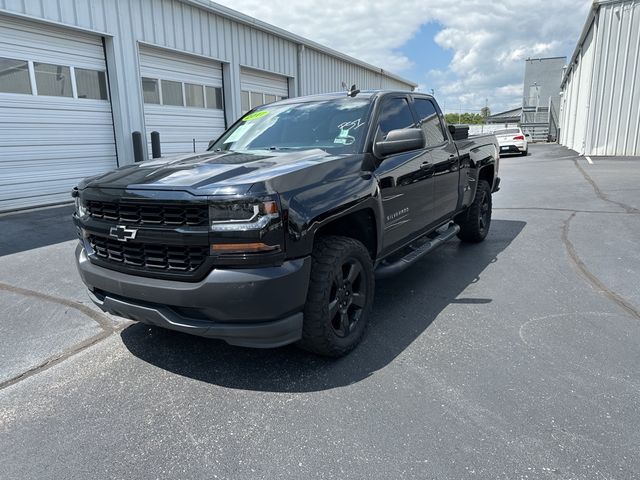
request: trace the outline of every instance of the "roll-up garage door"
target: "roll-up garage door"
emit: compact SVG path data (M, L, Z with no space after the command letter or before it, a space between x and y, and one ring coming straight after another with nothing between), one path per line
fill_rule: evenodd
M270 73L244 68L241 71L241 84L242 114L260 105L280 100L289 96L288 89L288 81L287 77Z
M144 99L144 105L147 142L150 142L150 133L157 130L160 134L162 154L194 152L194 140L196 151L202 151L206 149L210 140L215 139L223 132L225 126L222 89L222 71L220 63L206 59L140 45L140 70Z
M0 16L0 211L71 201L70 192L80 179L107 171L117 166L112 116L108 93L104 51L101 37Z

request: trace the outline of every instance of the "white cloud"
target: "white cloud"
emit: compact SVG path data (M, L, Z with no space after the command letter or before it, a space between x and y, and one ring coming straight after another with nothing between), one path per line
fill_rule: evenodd
M378 0L371 2L360 0L326 0L322 2L281 0L221 0L222 4L396 73L419 72L419 78L410 78L427 90L435 88L438 99L451 110L457 110L459 104L466 109L480 109L488 98L493 111L509 108L520 103L524 61L527 57L564 55L573 51L590 4L589 0L506 0L498 2L489 2L481 0L459 0L455 2L444 2L440 0ZM422 25L429 22L437 22L443 27L434 39L438 45L452 52L454 58L445 70L434 70L428 65L415 65L411 59L401 53L402 46L416 34Z
M321 2L282 0L224 0L216 2L282 28L365 61L392 71L399 72L412 66L412 62L397 50L417 32L424 20L424 15L415 15L413 11L415 1L398 2L384 1L369 2L360 0L348 2L341 0L325 0Z

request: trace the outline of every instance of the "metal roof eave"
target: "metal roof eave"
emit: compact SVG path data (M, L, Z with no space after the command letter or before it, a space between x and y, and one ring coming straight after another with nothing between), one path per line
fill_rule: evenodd
M601 6L604 5L623 3L629 0L593 0L591 8L573 54L572 53L571 59L564 73L561 83L560 88L563 88L569 75L573 68L587 36L596 17Z
M340 59L360 66L366 69L403 83L407 84L415 89L418 84L383 69L354 58L350 56L272 25L224 6L208 0L179 0L180 2L194 6L211 12L229 19L258 29L286 39L298 44L305 46Z

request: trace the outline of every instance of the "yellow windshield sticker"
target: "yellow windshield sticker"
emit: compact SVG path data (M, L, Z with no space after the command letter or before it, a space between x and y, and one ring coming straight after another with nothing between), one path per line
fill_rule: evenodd
M269 114L269 113L270 112L262 110L264 111L258 111L250 114L244 117L242 120L246 122L249 121L255 120L263 117Z

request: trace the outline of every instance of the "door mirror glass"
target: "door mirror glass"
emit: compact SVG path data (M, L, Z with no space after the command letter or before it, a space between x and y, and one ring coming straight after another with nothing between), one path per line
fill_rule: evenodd
M375 143L375 152L378 157L383 157L395 154L421 149L425 147L424 135L422 129L418 128L407 128L403 129L392 130L386 135L385 139Z

